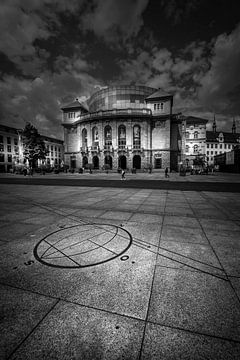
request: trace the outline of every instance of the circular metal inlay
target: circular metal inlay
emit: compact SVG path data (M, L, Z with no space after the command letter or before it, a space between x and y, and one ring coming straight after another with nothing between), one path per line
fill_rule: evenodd
M132 243L132 236L128 231L115 225L107 224L79 224L55 231L46 236L38 242L34 249L34 255L37 260L46 265L59 268L80 268L98 265L114 259L122 255L128 250Z

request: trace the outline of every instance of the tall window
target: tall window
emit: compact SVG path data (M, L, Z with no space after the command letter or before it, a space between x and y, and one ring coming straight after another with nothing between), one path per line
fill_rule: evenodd
M141 129L139 125L135 125L133 128L133 148L140 148L141 144Z
M125 148L126 144L126 127L124 125L120 125L118 129L118 146L123 148Z
M186 145L186 153L190 152L189 151L189 145Z
M198 132L196 130L194 133L194 139L198 139Z
M188 140L189 136L189 132L186 132L186 137Z
M104 137L105 145L108 146L112 145L112 129L108 124L106 127L105 125L104 133Z
M198 151L198 145L194 145L194 153L197 153Z
M87 130L84 128L82 131L82 145L83 147L87 147Z
M97 127L93 127L92 132L92 140L94 145L98 145L99 140L99 136L98 129Z

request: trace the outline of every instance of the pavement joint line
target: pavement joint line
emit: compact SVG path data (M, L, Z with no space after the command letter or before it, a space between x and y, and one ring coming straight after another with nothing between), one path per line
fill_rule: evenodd
M194 330L192 330L176 326L174 326L162 323L151 321L153 320L149 320L148 323L155 325L157 325L168 328L185 332L190 333L196 335L204 336L220 340L225 341L231 342L236 344L240 344L240 340L233 339L220 336L211 334L209 333L201 332Z
M145 322L144 326L143 333L140 350L139 353L138 360L141 360L145 337L148 320L147 320L149 315L150 307L152 296L153 288L155 277L157 267L156 266L157 261L158 257L158 253L156 252L154 268L152 276L152 280L149 297L148 301L146 317L145 318ZM163 230L164 216L163 217L160 230L159 232L158 243L158 247L159 249L161 239L161 235ZM164 210L166 207L166 201L165 199ZM142 247L140 246L135 244L135 246L137 246ZM145 248L144 250L146 250ZM166 197L167 199L167 196Z
M215 269L223 271L222 268L214 266L215 265L208 264L202 261L195 259L192 258L187 256L168 249L160 246L158 247L157 245L150 243L146 242L143 240L137 239L136 242L144 243L140 245L148 244L154 247L156 247L160 250L161 250L172 253L175 255L186 258L187 259L191 260L210 267ZM161 255L160 253L159 255Z
M196 269L196 270L188 268L183 267L177 268L179 267L170 266L159 264L155 265L158 267L162 267L163 268L175 270L184 271L195 273L198 273L202 271L198 269ZM221 277L219 278L223 280L223 278ZM213 276L216 274L211 275ZM225 280L227 281L226 278ZM185 264L184 266L186 266Z
M199 273L203 273L220 279L225 281L229 281L229 280L215 274L213 274L204 270L197 268L188 264L186 264L178 260L174 259L171 258L165 255L163 255L154 251L148 249L147 251L151 252L169 260L173 261L174 262L180 263L180 264L193 269L198 271ZM139 245L135 244L135 246L137 246L146 250L146 249ZM222 270L224 273L225 275L225 271ZM155 266L157 266L156 264Z
M22 288L18 286L7 284L0 282L1 285L13 288L27 292L37 295L52 299L57 300L54 306L52 307L55 307L59 302L63 302L76 305L81 307L90 309L94 310L113 315L115 315L137 321L144 322L165 327L182 331L194 334L199 335L205 336L222 340L236 343L240 343L240 340L238 340L222 337L215 335L207 333L204 333L193 330L188 329L170 325L164 324L150 320L143 319L133 316L116 312L111 311L106 309L99 308L97 307L79 303L80 302L73 301L60 297L56 297L49 295L44 294L31 290ZM35 328L37 327L36 325Z
M81 307L98 311L109 314L131 319L137 321L144 322L147 321L136 316L119 313L115 311L111 311L107 309L100 308L75 301L69 300L63 297L58 297L50 295L43 294L39 292L28 289L23 288L15 285L7 284L0 282L0 285L9 287L20 290L26 292L33 293L33 294L41 296L52 299L57 300L57 302L63 302L76 305Z
M204 193L206 192L200 192L200 196L201 196L205 199L216 208L222 212L227 218L228 219L232 220L231 219L229 216L229 212L225 211L222 207L210 198L207 196L208 195Z
M232 287L233 292L235 295L240 305L240 298L237 292L233 286L229 278L227 273L220 260L218 255L217 254L208 237L201 223L197 217L197 220L199 224L202 229L207 240L212 249L213 252L219 263L222 268L227 280L230 285L231 289ZM189 205L191 206L190 203ZM201 191L200 192L201 194Z
M10 354L7 358L8 359L10 359L22 345L31 335L36 329L44 320L56 306L59 302L61 300L57 300L50 308L42 318L32 329L28 334L16 347Z

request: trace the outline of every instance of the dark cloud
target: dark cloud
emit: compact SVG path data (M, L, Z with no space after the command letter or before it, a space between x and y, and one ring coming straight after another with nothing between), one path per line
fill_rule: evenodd
M106 41L117 47L119 43L125 43L129 39L137 35L143 25L143 20L142 15L148 4L149 0L92 0L92 6L82 19L82 23L85 29L93 31L95 35L101 37Z

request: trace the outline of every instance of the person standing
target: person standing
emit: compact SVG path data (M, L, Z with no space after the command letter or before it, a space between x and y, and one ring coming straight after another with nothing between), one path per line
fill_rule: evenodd
M168 167L166 167L165 172L165 178L169 178L168 169Z
M121 174L121 180L126 180L125 175L125 171L126 170L122 169Z

